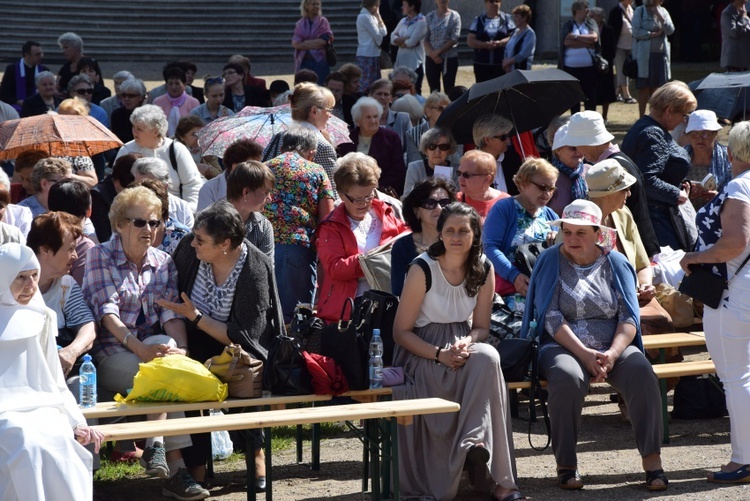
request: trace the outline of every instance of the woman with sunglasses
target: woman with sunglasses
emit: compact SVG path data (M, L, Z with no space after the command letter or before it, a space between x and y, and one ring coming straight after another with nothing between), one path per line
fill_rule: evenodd
M122 102L122 106L114 110L111 115L111 130L124 144L134 140L133 131L133 127L130 118L136 108L140 107L145 103L146 93L146 87L142 80L130 78L123 81L120 85L120 98Z
M94 90L94 83L86 74L82 74L72 77L67 88L68 94L71 99L77 97L86 101L89 108L89 114L109 129L110 123L109 118L105 110L92 102Z
M430 177L419 181L405 197L403 203L404 219L407 225L412 231L411 236L398 239L394 244L391 253L391 288L394 295L400 296L403 288L404 282L409 265L418 255L424 252L434 243L438 240L437 222L444 207L455 201L455 192L452 184L442 178L436 177Z
M116 196L109 212L114 238L90 250L82 289L85 298L101 328L91 351L98 361L98 385L110 392L124 394L133 386L133 378L138 372L140 363L175 354L188 355L188 339L183 318L156 302L156 298L178 302L178 281L176 265L168 254L152 246L158 229L162 224L162 204L158 197L146 187L139 186L125 189ZM151 437L147 439L142 460L147 475L168 478L162 489L179 498L202 499L208 496L208 492L195 482L186 469L181 449L193 445L188 434L171 437ZM167 414L149 415L148 419L165 419ZM184 417L184 413L172 413L169 417Z
M532 158L524 162L513 179L519 190L519 195L502 200L494 205L487 216L483 238L485 252L493 264L499 283L496 283L496 292L504 296L515 295L514 302L522 303L527 291L530 278L516 267L514 254L519 245L532 242L554 242L555 235L549 223L557 218L557 214L547 206L555 191L559 171L546 160L536 158Z
M190 112L191 115L195 115L202 119L206 125L219 118L235 116L234 111L223 105L225 94L224 79L221 77L215 77L207 76L204 80L204 92L205 102Z
M404 187L404 196L408 195L417 183L433 177L436 166L452 166L449 157L455 153L457 146L454 138L449 129L441 128L431 128L424 133L421 137L420 144L420 152L422 156L420 159L409 163L407 169L405 186ZM455 187L458 181L454 168L453 173L449 182Z
M341 317L342 309L347 298L359 298L369 287L356 255L368 252L394 238L406 229L404 223L395 216L392 207L375 196L381 171L374 159L360 152L351 152L339 159L334 177L342 202L318 226L316 244L319 260L324 270L319 289L318 316L328 322L337 321Z
M496 202L509 197L510 195L492 187L492 183L495 178L497 166L496 162L492 155L483 151L473 150L466 153L461 159L457 172L460 190L457 196L457 200L473 207L480 214L483 222Z

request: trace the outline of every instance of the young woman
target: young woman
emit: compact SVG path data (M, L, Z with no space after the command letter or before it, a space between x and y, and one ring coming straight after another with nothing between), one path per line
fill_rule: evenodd
M222 77L213 77L207 76L204 81L204 92L205 102L191 111L190 115L195 115L201 118L206 125L214 120L220 118L235 115L234 111L223 105L225 94L224 81Z

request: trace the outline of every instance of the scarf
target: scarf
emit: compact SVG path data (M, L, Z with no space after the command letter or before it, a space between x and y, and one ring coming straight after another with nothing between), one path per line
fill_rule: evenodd
M715 176L717 187L721 188L732 179L731 166L728 157L727 148L715 141L712 154L711 163L708 171ZM685 149L692 160L693 154L693 147L686 144Z
M424 16L420 13L419 13L410 20L407 17L404 26L408 28L422 19L424 19Z
M187 95L184 91L179 97L173 98L167 94L165 94L171 106L171 109L168 118L168 134L170 137L174 135L180 118L180 112L179 108L184 104L187 99Z
M588 188L585 179L582 177L584 164L581 162L575 170L571 169L560 161L557 157L553 157L552 164L562 173L568 176L571 181L571 194L573 200L582 199L586 199Z
M311 20L305 16L298 21L295 28L293 40L302 41L320 39L331 40L333 36L328 20L322 16L317 16ZM310 54L316 62L321 62L325 60L325 51L321 49L307 50L295 50L295 72L299 70L303 59L306 53Z
M16 100L23 100L36 94L37 92L35 85L30 95L27 95L26 86L26 75L24 59L22 57L17 64L16 62L15 82L16 90ZM42 70L41 65L36 65L34 69L34 79ZM19 105L15 104L12 106L20 112L21 108Z

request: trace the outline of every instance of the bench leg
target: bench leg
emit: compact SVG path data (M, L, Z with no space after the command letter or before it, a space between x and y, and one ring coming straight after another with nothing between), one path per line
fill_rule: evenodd
M512 389L508 389L509 399L509 403L511 415L512 418L519 418L519 407L518 394L518 390Z
M379 420L379 425L382 435L382 462L381 466L382 478L382 484L381 491L386 499L391 499L391 479L392 451L391 444L392 438L391 433L390 420L386 418L386 419Z
M245 453L246 471L247 493L247 497L248 501L256 501L256 485L255 481L256 475L255 455L254 454L255 448L251 441L250 437L246 430L241 431L245 437ZM267 437L267 441L271 439Z
M273 501L272 486L272 428L264 428L265 444L266 477L266 501Z
M320 471L320 455L321 427L320 423L313 423L311 433L311 469L314 471Z
M362 433L363 439L363 462L362 485L362 492L368 492L368 485L370 466L369 462L371 445L368 438L369 437L368 430L368 420L364 420L362 423L363 427Z
M302 425L296 425L296 447L297 463L299 464L303 462L303 442L302 429Z
M663 378L659 380L662 402L663 432L663 443L666 444L670 443L669 430L668 398L667 395L667 380ZM666 348L659 348L659 363L662 364L666 362Z
M378 426L377 419L369 419L365 421L367 429L367 440L369 444L370 453L371 498L378 501L381 499L380 481L381 483L380 472L380 453L378 445Z
M390 435L391 439L392 461L393 493L393 500L400 501L400 491L399 484L400 480L399 475L399 462L398 439L398 422L396 418L391 418L390 423L391 431Z

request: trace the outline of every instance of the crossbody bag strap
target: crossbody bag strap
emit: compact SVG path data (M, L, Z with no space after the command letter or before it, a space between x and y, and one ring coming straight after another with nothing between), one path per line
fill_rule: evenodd
M748 254L748 255L736 271L734 276L729 280L727 280L727 288L728 288L732 280L738 275L741 270L750 259L750 254Z

